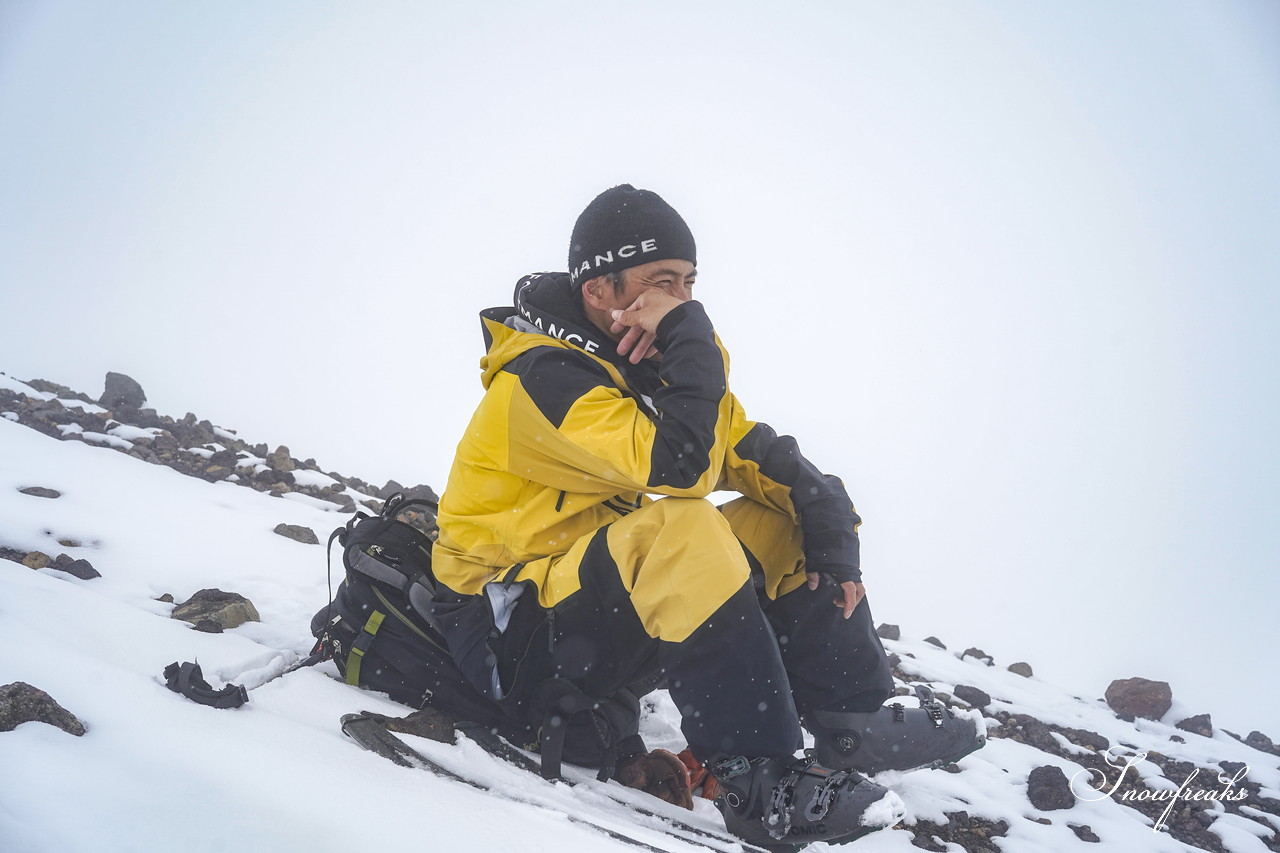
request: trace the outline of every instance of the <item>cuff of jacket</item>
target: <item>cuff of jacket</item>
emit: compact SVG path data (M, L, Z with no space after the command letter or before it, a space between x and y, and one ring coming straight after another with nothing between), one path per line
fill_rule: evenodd
M659 323L656 334L656 344L659 350L664 350L672 342L672 338L679 338L691 332L695 333L702 331L710 334L714 329L701 303L696 300L683 303L670 311Z

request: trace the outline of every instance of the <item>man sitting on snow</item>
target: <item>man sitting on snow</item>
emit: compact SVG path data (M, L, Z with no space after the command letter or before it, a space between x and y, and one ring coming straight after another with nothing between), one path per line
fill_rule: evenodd
M518 682L570 684L597 703L665 679L693 755L719 783L717 803L731 832L760 843L848 840L901 818L899 799L859 774L949 763L982 745L974 723L926 702L922 708L880 707L893 690L892 675L873 625L859 568L858 517L840 479L823 473L800 454L795 440L749 419L728 386L728 358L701 303L692 300L697 270L694 238L680 214L654 193L622 184L589 203L572 230L568 273L531 274L517 284L513 307L483 312L487 353L481 363L486 392L460 444L442 501L434 563L435 578L462 597L487 593L494 616L489 642L480 644L497 699ZM528 638L506 636L513 608L533 597L549 623L548 654L531 654ZM812 758L797 759L804 725L817 739ZM742 496L717 508L706 497L724 489Z

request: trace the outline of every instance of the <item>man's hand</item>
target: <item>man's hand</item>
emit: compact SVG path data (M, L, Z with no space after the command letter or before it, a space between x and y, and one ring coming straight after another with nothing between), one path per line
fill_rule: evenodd
M614 334L625 332L618 344L617 351L619 355L628 356L631 363L636 364L658 352L654 345L658 325L672 309L683 304L681 300L659 289L648 289L641 293L637 299L626 309L616 309L611 312L613 323L610 331Z
M839 584L837 594L832 603L843 609L843 618L848 619L861 601L865 596L865 588L861 582L847 581ZM808 586L810 590L817 590L822 576L818 573L807 573Z

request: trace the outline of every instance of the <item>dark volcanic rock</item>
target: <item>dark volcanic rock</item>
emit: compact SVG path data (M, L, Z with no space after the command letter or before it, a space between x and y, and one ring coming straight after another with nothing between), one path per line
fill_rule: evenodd
M1106 690L1105 697L1106 702L1118 715L1158 720L1168 712L1172 703L1172 692L1169 683L1136 678L1114 680Z
M1280 748L1267 735L1255 730L1245 737L1243 741L1246 744L1254 748L1271 754L1280 756Z
M971 657L984 662L989 666L994 666L994 659L983 651L975 647L970 647L961 654L961 659Z
M104 393L99 399L99 405L113 410L119 407L130 409L140 409L146 400L146 396L140 384L127 375L112 372L108 372L106 376Z
M894 641L900 640L901 635L899 626L894 624L886 623L882 623L876 630L877 635L882 639Z
M303 526L280 523L274 528L273 532L284 537L305 544L320 544L317 536L311 528Z
M293 474L289 472L279 471L272 468L267 468L253 475L252 481L260 485L268 487L278 486L282 484L291 486L295 484L295 479Z
M933 636L925 637L924 641L941 649L946 649L946 647L941 640Z
M1068 824L1068 826L1076 835L1080 840L1091 843L1098 843L1102 840L1094 833L1089 825Z
M912 835L911 844L917 848L944 853L950 848L938 843L935 838L947 844L953 844L973 853L996 853L1003 848L995 844L992 839L1005 836L1011 826L1004 820L993 821L985 818L973 816L963 811L943 813L947 819L947 824L936 824L920 818L908 828Z
M1044 765L1033 769L1028 777L1028 798L1034 807L1043 811L1067 809L1074 807L1076 799L1071 790L1066 776L1058 766Z
M957 698L962 700L971 706L979 709L984 708L992 702L992 697L984 691L978 688L968 685L956 685L953 695Z
M74 391L68 387L57 383L42 379L28 380L25 384L38 391L46 393L52 393L60 398L90 403L94 402L87 395Z
M24 682L15 682L0 687L0 732L12 731L25 722L44 722L76 736L85 734L85 727L77 718L58 703L47 693Z
M1210 714L1202 714L1184 719L1176 723L1176 728L1185 731L1198 734L1207 737L1212 737L1213 733L1213 728Z
M239 458L237 452L227 449L215 452L207 461L208 466L220 466L234 470L239 463Z
M102 576L87 559L76 559L62 553L54 561L52 568L65 572L83 580L89 580Z
M405 487L393 479L388 481L381 489L377 490L375 497L383 500L387 499L397 492L403 492Z
M204 589L196 593L187 601L175 608L170 617L195 624L207 619L215 621L225 629L235 628L248 621L261 621L257 610L247 598L238 594L225 592L217 589Z
M1022 677L1029 678L1033 676L1033 671L1031 666L1025 662L1016 662L1007 666L1007 670Z
M61 497L61 493L57 490L36 486L19 489L21 494L42 498L51 499L56 499Z

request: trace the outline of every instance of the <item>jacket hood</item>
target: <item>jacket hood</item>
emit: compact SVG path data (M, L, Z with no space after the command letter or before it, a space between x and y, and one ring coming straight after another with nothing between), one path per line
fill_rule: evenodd
M481 313L487 351L481 362L483 386L487 388L494 373L525 351L538 346L555 346L568 349L579 349L604 362L619 374L618 379L633 387L648 387L657 381L656 365L646 362L636 366L617 354L615 342L588 320L581 307L577 291L566 272L543 272L525 275L516 284L513 297L514 307L489 308Z

